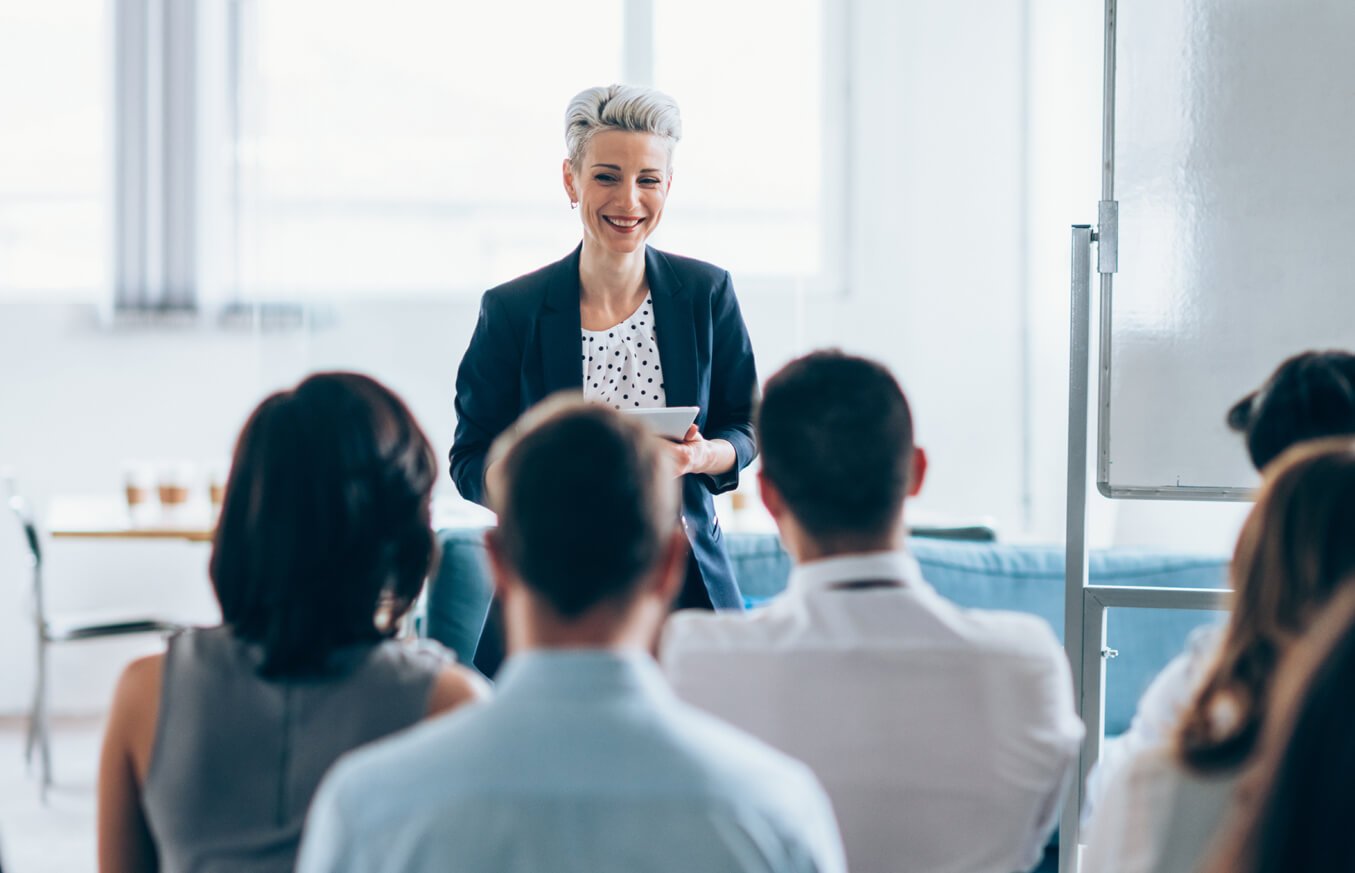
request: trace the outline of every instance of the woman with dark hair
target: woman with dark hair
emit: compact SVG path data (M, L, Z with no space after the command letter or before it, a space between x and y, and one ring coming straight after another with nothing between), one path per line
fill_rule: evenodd
M1329 436L1355 435L1355 355L1342 351L1307 351L1284 361L1261 387L1239 400L1228 412L1227 423L1231 429L1244 435L1252 463L1259 470L1291 446L1306 440Z
M1355 440L1337 438L1304 442L1266 466L1263 485L1238 541L1231 569L1234 598L1230 619L1211 663L1206 667L1169 744L1139 750L1105 780L1103 799L1089 830L1084 866L1088 873L1193 870L1230 804L1238 772L1252 759L1268 710L1278 664L1337 592L1355 575Z
M239 437L214 544L209 573L222 611L222 626L185 631L172 638L165 653L129 664L115 693L103 747L99 781L99 860L101 872L145 870L291 871L306 810L322 775L342 753L485 694L483 682L435 648L408 646L390 639L420 591L436 551L428 510L437 467L431 446L402 400L378 383L358 374L333 373L311 376L294 389L271 395L254 411Z
M1355 354L1341 351L1307 351L1283 361L1259 389L1247 394L1231 407L1226 416L1228 426L1243 437L1251 460L1258 472L1288 448L1311 439L1336 436L1355 436ZM1143 693L1128 731L1102 746L1101 757L1088 782L1087 814L1094 812L1104 786L1135 754L1167 745L1200 682L1216 656L1222 636L1221 626L1209 625L1199 629L1189 638L1186 650L1166 666Z
M1239 805L1211 862L1204 867L1205 873L1325 873L1355 870L1355 842L1350 836L1351 785L1355 783L1355 745L1350 738L1355 719L1355 583L1353 579L1320 621L1286 661L1275 686L1275 699L1257 756L1257 766L1238 789Z

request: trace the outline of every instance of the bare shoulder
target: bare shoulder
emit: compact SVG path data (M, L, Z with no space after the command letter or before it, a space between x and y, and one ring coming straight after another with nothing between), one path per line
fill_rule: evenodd
M114 695L113 709L115 714L120 710L135 712L142 711L148 706L157 708L163 677L164 654L155 654L136 659L125 667L118 682Z
M158 719L164 664L163 653L136 659L124 668L115 690L105 738L105 752L115 752L130 761L138 782L143 782L148 772Z
M427 715L432 716L447 712L463 704L472 703L488 699L491 694L489 683L476 672L458 665L451 665L443 668L436 674L429 695Z

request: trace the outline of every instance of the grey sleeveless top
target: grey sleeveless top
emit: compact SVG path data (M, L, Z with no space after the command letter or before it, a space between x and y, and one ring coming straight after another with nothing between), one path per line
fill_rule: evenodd
M437 646L387 643L349 647L334 654L333 673L322 678L266 680L256 674L261 648L238 640L227 626L185 631L171 638L164 660L161 701L143 803L164 873L221 873L293 870L307 808L323 775L340 755L358 746L410 726L425 715L433 679L452 657Z

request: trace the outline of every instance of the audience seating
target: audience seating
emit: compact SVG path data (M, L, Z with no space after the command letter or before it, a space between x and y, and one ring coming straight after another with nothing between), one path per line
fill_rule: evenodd
M963 606L1020 611L1040 615L1062 636L1064 603L1064 556L1062 547L960 542L914 537L908 547L921 564L925 577L941 594ZM1196 626L1222 620L1222 614L1183 610L1112 610L1108 616L1107 645L1119 652L1107 665L1105 733L1112 736L1126 730L1139 698L1149 682L1184 646L1186 638ZM429 584L424 633L454 650L463 663L472 663L493 595L483 547L483 530L455 529L439 533L443 556ZM1091 553L1090 576L1093 584L1208 588L1226 585L1226 558L1135 549L1110 549ZM792 563L774 535L727 533L725 538L745 600L754 608L783 590Z

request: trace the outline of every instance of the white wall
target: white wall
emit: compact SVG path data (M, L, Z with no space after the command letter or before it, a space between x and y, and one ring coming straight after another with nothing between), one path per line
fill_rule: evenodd
M764 376L796 353L827 344L874 356L892 366L912 398L920 442L928 447L933 465L920 507L961 516L990 515L1008 537L1058 541L1063 517L1069 224L1093 220L1099 180L1100 5L1070 0L897 3L892 0L858 0L853 13L851 272L846 296L812 297L797 308L783 297L746 295L742 302ZM11 464L40 508L53 493L115 492L122 458L187 458L205 461L226 455L247 412L268 391L294 382L308 370L342 367L370 372L405 396L439 448L449 446L454 426L451 399L455 367L473 326L476 300L339 304L333 326L273 335L207 330L111 330L98 327L85 307L53 305L0 306L0 465ZM216 614L205 575L206 545L81 543L48 544L52 606L155 607L209 621ZM0 526L0 712L21 711L29 691L31 634L20 610L21 554L13 526ZM93 711L103 706L121 663L154 643L115 643L70 647L54 663L55 706L64 711ZM1165 543L1207 528L1211 547L1232 536L1222 515L1189 507L1120 507L1096 507L1098 539Z

